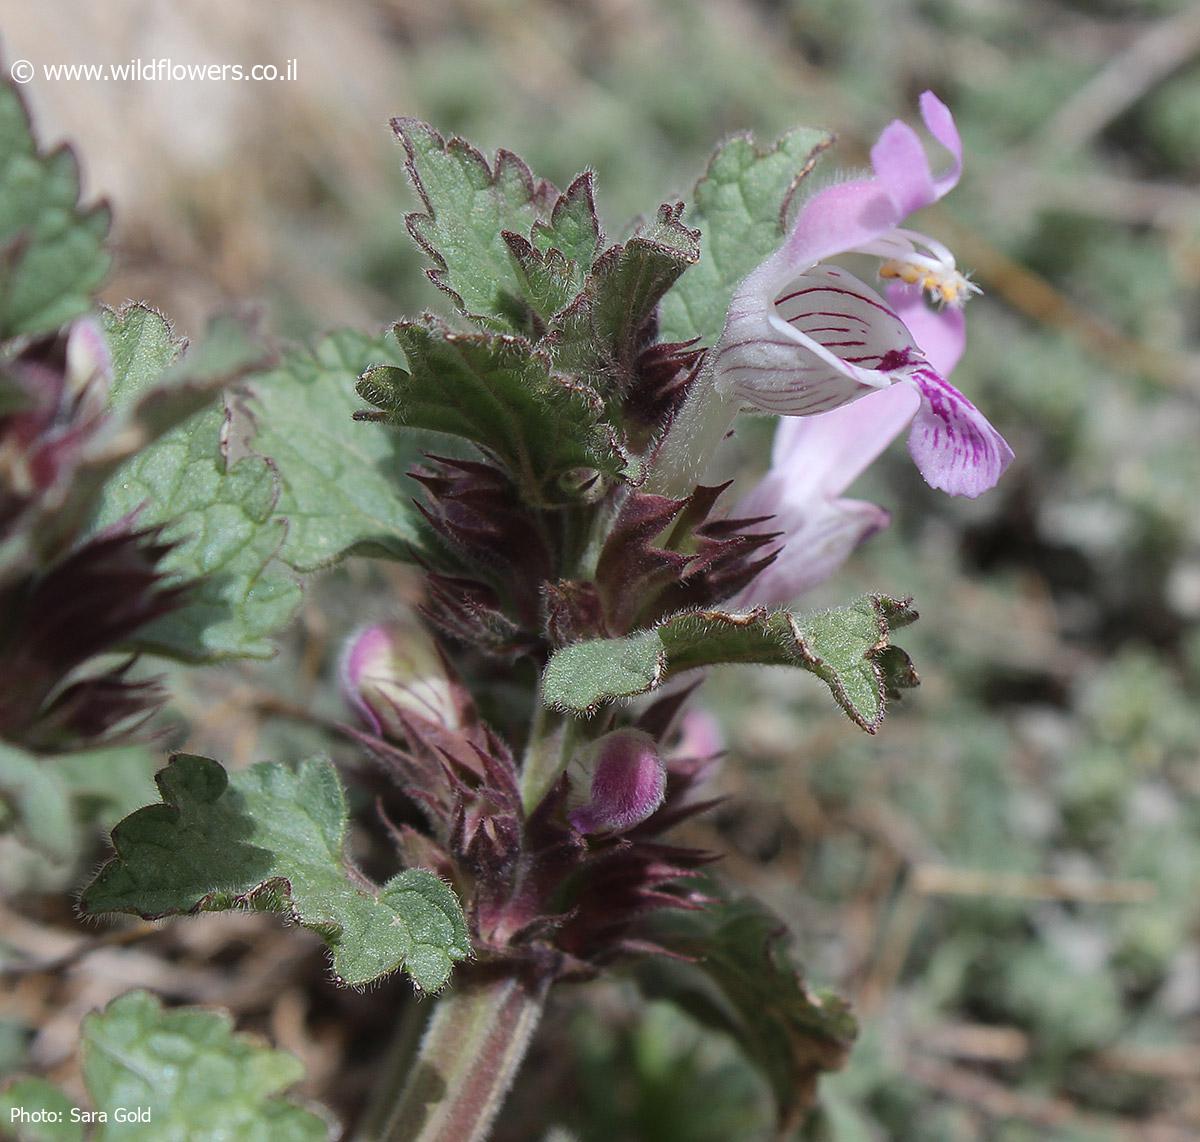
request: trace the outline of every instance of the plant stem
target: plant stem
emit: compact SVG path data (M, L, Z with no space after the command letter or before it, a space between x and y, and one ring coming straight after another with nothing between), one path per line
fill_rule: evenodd
M542 705L540 692L536 699L538 706L530 739L522 764L520 776L520 788L523 807L526 813L530 812L549 791L564 769L577 742L578 737L575 719L550 712Z
M685 401L672 420L656 453L642 490L658 495L683 496L690 494L702 477L705 469L733 424L739 408L739 400L717 391L711 357L693 384Z
M417 1053L389 1114L374 1116L359 1135L359 1142L484 1142L519 1068L543 1011L551 977L547 974L533 975L513 965L461 969L458 985L437 1000Z

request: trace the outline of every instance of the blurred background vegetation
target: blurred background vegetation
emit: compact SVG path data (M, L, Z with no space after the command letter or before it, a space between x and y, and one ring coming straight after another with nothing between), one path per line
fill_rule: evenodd
M91 188L113 200L117 265L106 300L149 299L194 335L213 311L254 300L270 334L286 342L342 325L376 329L405 313L441 305L403 228L411 200L387 118L415 113L490 150L503 144L557 183L592 165L609 234L690 187L719 137L746 128L764 142L798 122L835 128L841 144L827 164L855 168L878 130L931 86L955 109L967 145L967 177L922 228L949 243L986 292L970 305L970 349L955 378L1009 439L1018 458L998 489L978 502L952 501L925 487L898 445L856 489L893 510L893 525L807 604L839 601L869 588L914 595L924 618L904 640L924 678L873 739L851 727L820 690L783 673L714 677L703 691L730 747L718 785L730 799L687 838L727 854L721 870L784 917L811 980L852 998L864 1031L845 1072L824 1083L825 1109L809 1136L840 1139L1186 1139L1200 1136L1200 354L1200 9L1186 0L724 0L718 1L399 0L273 5L0 0L4 56L43 62L299 62L295 84L34 83L28 90L44 139L74 138ZM150 933L137 928L51 973L19 977L0 1011L0 1070L31 1064L67 1080L79 1016L130 986L149 986L171 999L224 1004L307 1062L307 1093L346 1113L369 1084L402 983L364 997L332 990L315 940L258 918L213 916ZM563 990L500 1129L500 1137L691 1142L769 1138L766 1092L730 1046L620 980ZM179 673L170 740L233 762L292 756L329 741L288 713L288 703L339 718L331 672L345 631L413 596L409 579L354 565L315 584L286 651L269 666ZM5 943L70 957L79 936L66 895L80 871L50 873L8 849ZM127 789L93 791L94 818L103 825L142 799L161 753L131 765ZM753 422L740 433L737 464L762 469L770 425Z

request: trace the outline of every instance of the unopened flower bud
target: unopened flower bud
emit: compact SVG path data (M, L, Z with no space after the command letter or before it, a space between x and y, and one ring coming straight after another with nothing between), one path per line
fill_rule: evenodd
M569 813L569 821L581 833L624 832L646 820L662 805L666 789L667 771L653 738L643 732L634 730L618 730L600 739L583 759L579 767L586 774L590 773L590 795L587 801Z
M112 360L107 341L102 328L94 318L84 317L73 323L68 333L65 350L65 377L64 396L78 408L78 415L89 417L103 412L107 402L113 374Z
M341 680L346 697L376 733L403 738L405 722L415 718L457 730L462 721L454 686L432 639L417 625L397 622L377 625L363 629L348 642L341 661Z

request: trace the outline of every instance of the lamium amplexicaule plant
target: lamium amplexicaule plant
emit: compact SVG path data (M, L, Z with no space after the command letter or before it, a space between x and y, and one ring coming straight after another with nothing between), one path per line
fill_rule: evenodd
M780 1138L799 1128L818 1101L818 1075L842 1066L857 1030L847 1002L809 989L785 950L787 922L724 880L719 856L672 840L676 827L711 808L722 743L702 705L705 671L722 665L791 667L797 686L824 685L856 726L872 734L917 671L892 636L917 617L910 599L877 594L811 614L802 600L890 519L884 507L843 497L850 484L901 432L924 480L949 495L976 497L996 484L1013 453L949 377L965 342L964 305L977 290L946 247L905 223L955 187L963 156L951 111L928 91L919 108L929 139L900 119L881 132L865 173L830 175L830 135L800 128L762 150L747 136L721 143L687 202L668 201L614 242L601 231L590 170L559 191L504 149L494 159L411 118L393 122L421 209L407 220L447 314L402 319L382 337L347 330L272 359L251 326L223 318L191 349L153 307L96 304L108 266L106 210L83 206L71 152L38 150L15 88L0 99L0 804L10 861L39 859L75 880L83 915L159 918L241 908L273 912L325 940L334 984L358 990L403 971L420 997L396 1015L397 1041L350 1133L357 1138L463 1142L487 1137L554 987L629 968L650 994L694 997L699 1017L736 1041L775 1093ZM419 605L366 614L327 675L344 697L345 722L329 731L358 761L344 773L325 757L282 757L237 769L185 753L159 759L159 802L131 811L111 829L111 852L85 884L86 829L77 788L96 789L127 751L158 748L157 711L171 696L146 663L265 658L298 609L303 577L352 557L411 563L424 583ZM104 1137L112 1105L154 1107L145 1137L324 1138L341 1130L329 1113L284 1096L301 1068L206 1010L171 1008L136 990L83 1019L80 1058L89 1101L76 1112ZM754 482L713 480L741 415L779 416L769 468ZM391 878L371 880L346 851L353 804L356 826L389 838ZM74 1102L42 1077L26 1077L3 1093L6 1109L62 1111ZM400 821L346 791L368 769L411 810ZM35 1129L5 1109L6 1129Z

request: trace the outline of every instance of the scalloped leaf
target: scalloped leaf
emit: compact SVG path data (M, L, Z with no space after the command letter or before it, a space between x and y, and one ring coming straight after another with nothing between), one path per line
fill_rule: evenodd
M883 720L887 697L918 681L905 652L889 643L890 633L917 618L908 601L871 594L847 606L805 617L786 610L770 612L760 608L743 614L714 611L685 612L626 638L589 640L564 647L552 656L543 675L543 700L551 709L587 716L608 702L647 693L673 677L692 669L734 663L797 666L819 676L852 720L869 733L876 732Z
M523 338L507 335L456 333L431 316L421 323L403 322L396 327L396 337L408 361L408 371L390 365L368 370L358 387L359 394L382 412L359 414L362 418L449 434L468 440L496 459L509 471L529 501L544 506L568 502L597 474L613 479L627 474L629 462L604 416L602 403L590 388L554 373L550 358Z
M595 205L593 172L589 170L577 175L568 187L555 201L549 219L535 222L531 231L532 244L543 254L555 249L570 263L575 263L580 275L585 275L591 268L601 244L603 236Z
M300 602L300 585L275 559L286 534L286 522L274 516L279 484L268 460L249 455L230 463L230 409L213 402L216 392L264 362L262 352L243 323L225 317L214 322L203 343L186 353L160 313L136 304L104 316L114 362L112 409L118 418L132 409L144 446L106 477L97 510L96 527L100 529L134 512L138 527L162 526L162 538L174 546L159 565L165 573L190 585L185 605L139 631L136 647L190 661L210 661L233 657L268 657L275 651L271 637L289 622Z
M406 170L426 209L407 217L408 232L435 263L427 275L467 316L497 330L523 331L527 326L523 284L503 236L505 231L528 236L535 222L549 213L557 192L547 183L536 181L525 162L509 151L498 150L493 169L481 152L459 137L446 140L431 127L417 119L403 118L391 122L406 151Z
M104 508L114 494L112 483L171 432L212 404L220 390L262 359L262 351L243 324L228 317L215 319L204 342L184 356L185 340L176 339L166 318L151 307L132 302L117 310L103 309L101 319L112 359L113 375L108 398L108 415L88 444L83 458L60 497L41 505L41 518L25 530L38 561L44 565L65 554L98 516L108 521ZM148 522L152 511L146 511L138 518Z
M612 389L623 391L633 379L635 358L645 339L661 300L681 276L700 259L699 232L682 225L682 203L661 205L655 223L622 244L611 247L598 258L577 299L555 319L550 332L555 344L555 360L559 367L581 374L607 396Z
M555 314L569 306L584 289L603 237L595 207L593 173L587 170L578 176L554 204L549 219L535 222L528 236L506 230L502 234L520 281L522 296L543 328L548 325Z
M278 490L273 468L261 457L247 456L231 464L228 457L230 412L222 406L198 414L125 463L105 487L98 522L101 528L135 511L138 527L162 526L162 538L173 546L158 566L190 586L184 606L138 631L136 647L188 661L211 661L234 657L269 658L274 652L273 635L289 623L302 598L298 582L275 562L287 525L273 516Z
M329 335L312 350L293 351L274 370L251 379L248 407L256 422L253 446L275 464L282 485L274 514L287 520L287 534L279 556L298 570L309 571L334 563L354 551L401 559L410 558L419 547L418 514L411 499L420 489L405 474L426 445L418 433L397 433L382 425L353 419L362 404L355 389L361 374L372 366L402 367L405 361L393 338L371 338L348 330Z
M264 762L230 775L214 760L179 754L156 777L163 803L142 808L118 824L111 835L116 854L82 893L81 905L88 913L129 912L148 918L183 913L247 907L278 912L320 934L330 948L334 973L342 983L358 987L402 967L421 990L437 991L447 982L453 963L471 954L461 907L451 889L429 871L406 869L377 889L346 864L344 849L347 820L345 797L334 767L326 759L307 759L295 769Z
M639 964L638 982L648 997L669 999L707 1026L730 1036L770 1083L775 1097L781 1137L790 1137L804 1112L814 1106L819 1075L842 1068L857 1034L857 1025L846 1001L835 995L810 992L783 947L787 929L783 921L754 899L725 900L718 898L701 910L661 912L651 922L650 939L680 959L656 958Z
M304 1066L294 1055L269 1047L250 1035L233 1032L233 1020L225 1013L186 1007L166 1010L152 994L140 990L124 994L82 1021L81 1050L83 1076L94 1110L106 1112L110 1121L99 1125L92 1137L97 1140L226 1137L265 1142L324 1142L331 1133L330 1122L279 1095L303 1079ZM116 1108L131 1109L149 1107L150 1122L118 1124L112 1116Z
M701 260L684 274L663 300L660 310L660 334L664 341L686 341L697 338L709 345L720 335L729 301L738 283L781 244L788 208L799 185L833 141L833 136L823 131L801 128L784 135L767 151L759 151L750 135L738 136L721 145L712 155L706 172L696 186L685 220L703 232Z
M80 184L78 165L72 152L64 146L45 153L38 149L23 101L14 86L0 82L0 340L23 334L38 334L55 330L91 307L93 294L108 272L110 259L103 246L110 224L109 210L102 204L84 208L79 204Z

